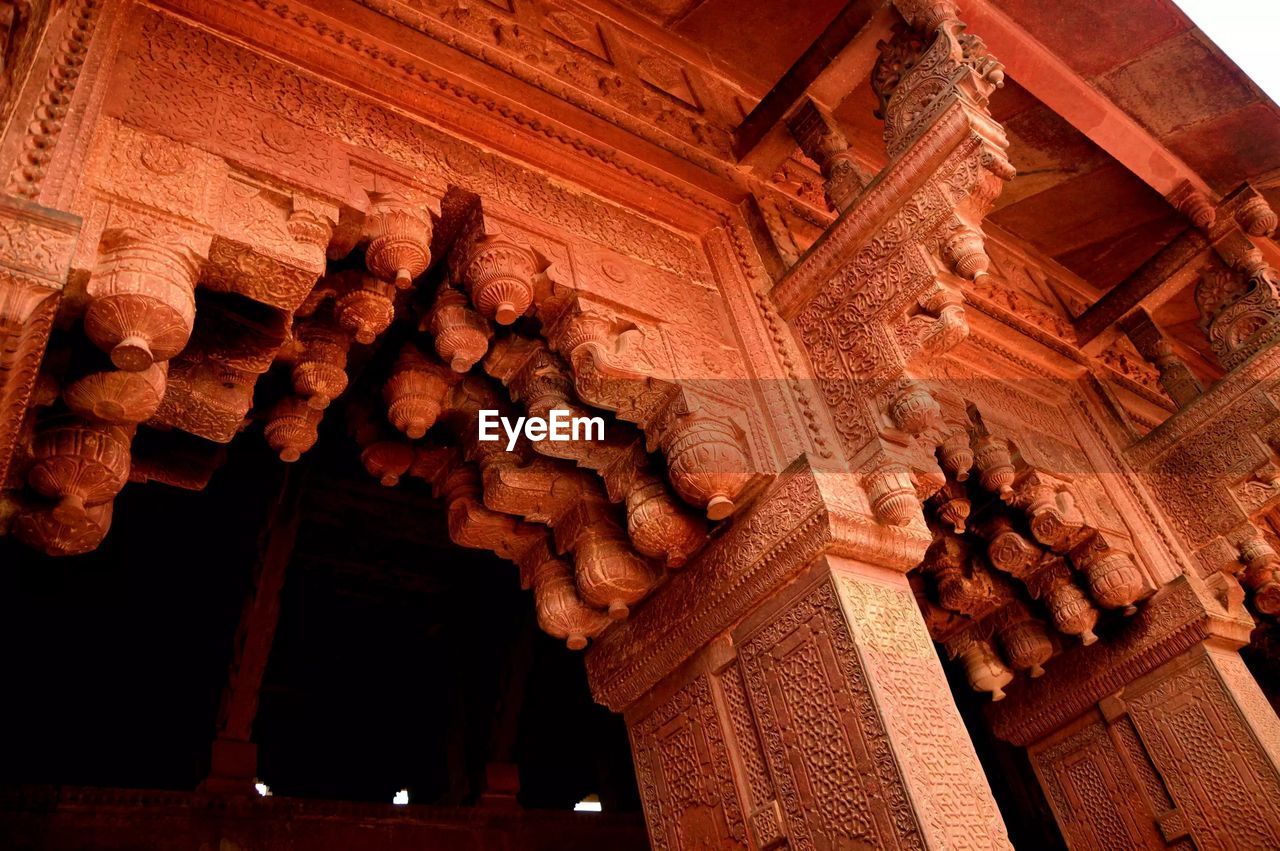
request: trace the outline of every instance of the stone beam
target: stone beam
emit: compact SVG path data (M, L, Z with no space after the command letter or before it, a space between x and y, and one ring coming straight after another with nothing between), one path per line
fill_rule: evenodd
M894 16L889 5L880 0L852 0L836 17L734 131L733 152L740 161L748 162L756 171L770 170L794 148L794 142L786 131L783 119L806 94L828 108L836 108L853 88L868 76L877 58L876 43L888 36Z
M1074 323L1079 344L1092 350L1101 350L1113 337L1105 333L1119 320L1139 305L1150 309L1182 289L1196 271L1192 267L1209 249L1209 241L1194 228L1187 228L1120 283L1089 307ZM1098 345L1086 346L1095 339Z
M1199 175L1120 108L1094 88L1051 51L987 0L956 0L962 17L1009 69L1009 74L1025 89L1164 197L1186 182L1213 198L1213 193Z

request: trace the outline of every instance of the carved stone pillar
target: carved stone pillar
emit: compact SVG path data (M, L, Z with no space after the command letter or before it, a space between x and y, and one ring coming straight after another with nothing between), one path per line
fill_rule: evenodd
M825 476L799 461L696 560L669 580L630 620L605 631L586 657L596 699L615 709L625 709L652 843L655 849L1009 847L1002 822L955 706L904 571L922 558L926 537L915 528L878 525L844 476Z
M1274 805L1280 792L1280 721L1235 651L1247 640L1252 624L1242 607L1239 587L1219 576L1217 596L1195 580L1181 578L1169 584L1118 632L1093 647L1079 647L1046 667L1046 675L1030 682L990 709L997 735L1025 746L1066 840L1071 848L1259 848L1280 846L1280 817Z

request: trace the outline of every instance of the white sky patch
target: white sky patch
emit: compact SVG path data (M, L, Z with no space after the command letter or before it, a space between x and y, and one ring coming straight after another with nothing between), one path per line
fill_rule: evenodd
M577 812L602 812L602 805L596 795L590 795L578 802L574 805L573 811Z
M1192 22L1201 30L1275 102L1280 103L1280 50L1276 47L1280 38L1280 3L1275 0L1173 0Z

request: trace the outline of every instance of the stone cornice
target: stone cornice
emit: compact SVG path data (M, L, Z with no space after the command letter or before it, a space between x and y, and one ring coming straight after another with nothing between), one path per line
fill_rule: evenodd
M540 90L528 89L529 95L517 100L500 92L501 69L480 68L492 78L478 83L457 72L458 63L481 62L467 58L458 48L408 27L413 37L432 46L430 56L413 43L393 44L355 25L295 0L165 0L162 7L324 77L344 83L402 111L412 113L492 148L561 175L571 168L570 177L596 192L675 223L690 232L701 233L716 220L732 213L745 191L737 184L741 177L727 163L712 159L696 162L635 133L634 129L591 115ZM370 9L351 3L350 12L403 28ZM254 24L264 10L272 15L277 25L268 29ZM511 147L507 131L495 132L498 127L513 128L526 140ZM647 186L643 193L619 194L635 181ZM655 199L653 189L661 193L662 203ZM410 80L411 94L403 87Z
M626 708L718 634L731 627L820 556L829 552L905 572L920 562L930 541L924 528L880 525L872 517L868 506L854 503L860 493L849 474L818 472L805 457L790 465L771 489L726 529L695 561L678 573L627 621L607 631L586 654L589 678L596 700L617 712Z

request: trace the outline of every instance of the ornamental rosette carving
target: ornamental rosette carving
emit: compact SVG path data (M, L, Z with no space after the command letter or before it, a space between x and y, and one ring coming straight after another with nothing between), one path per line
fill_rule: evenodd
M101 258L87 285L89 305L84 317L84 332L98 347L109 353L113 363L120 369L140 372L158 361L167 361L182 351L191 335L195 314L194 292L199 268L197 255L184 247L168 245L130 231L111 233L104 242Z
M131 432L119 426L86 422L73 416L49 421L37 430L33 446L33 463L28 472L28 484L43 496L60 501L52 511L54 518L63 523L73 523L83 518L87 508L111 501L129 479Z
M728 517L736 509L735 500L750 479L749 464L743 445L745 435L735 424L704 414L689 414L681 417L669 427L663 438L663 446L668 462L668 474L675 491L690 504L705 508L708 519L719 520Z
M366 264L370 272L385 281L393 282L397 289L407 289L412 286L412 281L426 270L431 260L432 219L429 213L400 198L388 196L372 204L366 223L370 239L366 252Z
M473 303L482 315L502 325L509 325L527 312L534 300L534 276L540 271L537 258L532 251L499 236L483 238L472 244L461 268L461 276Z
M1275 272L1255 249L1247 252L1239 271L1212 267L1203 273L1194 293L1201 315L1200 325L1207 335L1215 355L1224 369L1233 370L1280 333L1280 289Z

